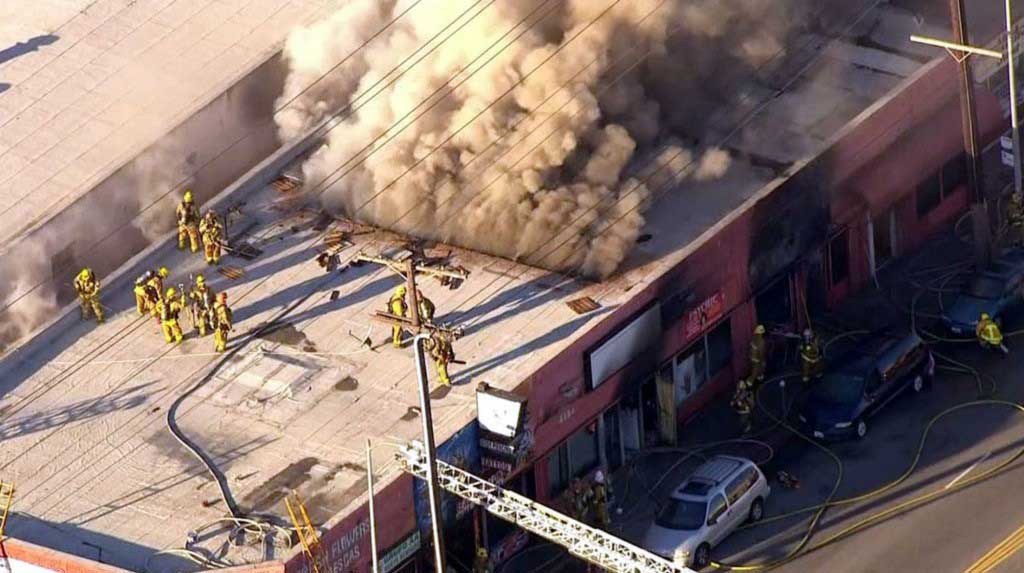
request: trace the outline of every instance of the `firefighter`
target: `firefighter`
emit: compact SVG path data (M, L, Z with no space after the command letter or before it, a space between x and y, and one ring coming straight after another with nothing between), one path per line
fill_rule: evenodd
M180 343L183 339L183 333L179 321L179 317L183 307L182 303L174 287L167 289L165 297L157 303L157 307L161 323L164 336L167 343Z
M766 329L762 324L758 324L754 330L754 334L750 343L750 379L755 384L759 384L764 381L766 368L766 350L765 335Z
M215 211L211 209L205 215L199 225L199 230L202 237L205 261L209 265L215 265L219 264L223 248L224 232L223 226Z
M752 430L752 417L754 405L754 394L752 388L752 383L746 379L741 379L737 386L733 397L730 404L736 412L740 418L742 429L742 434L749 434Z
M579 522L584 522L590 498L592 494L579 478L572 478L568 492L568 498L570 513L570 517Z
M164 290L163 285L163 280L169 276L169 270L165 267L160 267L156 273L147 273L149 277L145 285L145 289L148 307L151 315L160 323L160 318L157 306L159 302L163 299Z
M610 526L610 513L608 508L610 495L608 486L603 471L599 470L595 473L594 480L594 484L592 488L595 525L602 530L608 530Z
M199 242L199 211L193 200L193 194L191 190L186 190L182 201L177 208L176 213L178 228L178 249L184 251L187 237L190 244L190 248L193 253L198 252Z
M418 302L418 312L421 322L427 324L432 324L435 311L435 306L431 299L424 297L418 288L416 291Z
M976 334L980 345L984 348L997 349L1007 354L1008 350L1003 343L1003 336L997 323L986 313L982 313L976 327Z
M474 560L473 573L490 573L491 569L490 569L488 552L486 548L477 546Z
M233 315L231 310L227 303L227 292L221 292L217 297L217 301L214 308L216 320L214 333L215 349L218 352L224 352L226 349L228 334L233 328Z
M136 300L138 315L143 316L150 311L149 306L149 299L147 291L147 283L151 277L155 274L153 270L148 270L144 274L139 276L135 281L133 291Z
M803 333L803 341L800 350L803 382L807 383L822 376L824 371L824 365L821 352L821 347L820 342L810 329L805 329Z
M1019 194L1015 192L1010 195L1006 210L1006 218L1009 229L1009 240L1012 245L1019 246L1024 243L1024 202Z
M99 300L100 283L91 269L87 267L82 269L75 279L73 283L81 305L81 315L83 320L89 318L90 313L95 315L98 323L103 323L104 319L103 308Z
M453 348L447 336L439 332L432 332L429 340L427 346L431 356L434 361L440 382L445 386L451 386L451 381L448 372L448 365L455 360L455 356Z
M194 280L194 285L189 294L189 301L194 325L201 337L205 337L209 330L213 330L216 319L214 310L216 298L214 291L206 285L204 275L198 274Z
M407 306L406 297L407 291L406 287L403 283L395 289L388 303L388 312L397 317L403 317L407 316ZM396 348L401 348L402 342L402 327L397 324L393 325L393 346Z

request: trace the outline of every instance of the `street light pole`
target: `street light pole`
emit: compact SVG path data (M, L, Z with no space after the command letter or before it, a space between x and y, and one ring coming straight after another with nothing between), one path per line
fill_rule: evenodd
M964 54L958 61L960 88L961 112L965 153L967 157L967 170L968 188L971 198L971 215L975 258L980 267L986 264L991 254L990 248L991 234L985 195L981 186L980 151L976 122L975 98L972 72L968 54ZM970 45L964 12L964 0L950 0L950 12L955 43L962 45Z
M446 573L443 533L442 528L443 517L441 513L440 490L436 470L436 448L432 422L427 371L423 346L424 342L430 338L429 334L419 334L414 337L413 342L419 386L421 416L423 423L423 428L426 464L426 478L431 515L436 573Z
M1006 0L1005 4L1007 49L1011 119L1014 165L1014 191L1019 197L1022 193L1022 172L1021 149L1018 115L1018 105L1016 91L1016 79L1013 25L1012 8L1012 0Z

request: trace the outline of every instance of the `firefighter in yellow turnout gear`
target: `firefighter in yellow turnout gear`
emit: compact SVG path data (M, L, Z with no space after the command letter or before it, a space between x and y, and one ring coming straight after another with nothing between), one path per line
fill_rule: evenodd
M418 301L418 314L421 322L428 325L433 323L433 319L435 312L435 305L431 300L427 298L417 289L416 293Z
M759 323L755 328L753 336L750 343L750 379L755 384L759 384L764 381L766 370L766 360L767 354L765 338L766 328Z
M489 557L487 549L483 547L477 547L474 560L473 573L490 573L491 569L489 563Z
M173 287L167 289L165 297L158 302L156 306L161 322L163 332L165 339L168 343L180 343L183 339L183 333L179 321L180 314L183 309L183 302L176 291Z
M814 379L820 379L824 372L824 361L822 355L820 340L814 335L810 329L806 329L803 333L803 340L800 350L802 378L803 382L807 383Z
M99 300L100 284L93 271L88 267L82 269L73 282L75 290L78 295L83 319L88 319L90 314L95 315L98 323L103 323L104 319L103 308Z
M1024 200L1016 193L1012 193L1007 204L1005 216L1008 227L1008 236L1010 244L1016 246L1021 246L1024 242Z
M407 304L406 299L407 289L404 284L396 287L388 303L387 311L394 316L403 317L407 317ZM396 324L392 328L392 333L393 347L400 348L402 344L402 327Z
M199 211L193 200L193 194L191 190L186 190L182 201L177 208L176 214L178 229L178 250L184 250L186 243L186 237L190 243L190 248L193 253L197 252L199 247L199 226L200 218Z
M455 358L454 350L448 338L445 334L436 331L431 333L430 338L425 345L435 363L438 377L442 385L447 386L451 386L451 381L448 372L448 366Z
M216 320L214 307L217 298L212 288L206 285L204 276L200 274L194 278L194 285L189 294L189 302L194 325L201 337L206 336L208 332L213 330Z
M157 270L150 270L137 278L134 285L133 291L136 298L137 310L140 316L148 313L152 316L156 317L156 305L163 296L163 279L170 275L167 267L162 267Z
M599 470L594 474L594 484L592 487L592 500L594 508L594 524L600 529L607 531L610 526L611 519L609 509L610 494L608 485L603 471Z
M215 211L209 210L200 223L199 230L202 237L203 247L205 260L208 265L215 265L219 263L222 254L225 229Z
M737 385L732 399L730 404L740 418L743 435L749 434L752 430L752 423L753 411L755 404L755 398L753 384L749 379L741 379Z
M1003 335L997 323L986 313L982 313L976 327L976 335L982 347L998 350L1008 354L1008 350L1003 343Z
M218 295L214 310L216 320L214 333L215 349L218 352L225 352L228 338L228 334L233 328L233 317L232 312L227 303L227 293L223 292Z

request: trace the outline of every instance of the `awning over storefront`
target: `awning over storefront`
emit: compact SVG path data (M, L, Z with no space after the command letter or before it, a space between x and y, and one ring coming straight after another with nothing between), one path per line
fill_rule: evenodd
M913 191L917 185L939 170L947 160L957 155L963 148L960 105L959 97L953 97L933 116L919 123L893 142L883 153L863 167L839 189L832 202L832 220L837 223L847 223L863 213L865 208L874 214L882 212ZM984 89L976 89L976 98L979 138L983 145L999 136L1008 126L996 96Z

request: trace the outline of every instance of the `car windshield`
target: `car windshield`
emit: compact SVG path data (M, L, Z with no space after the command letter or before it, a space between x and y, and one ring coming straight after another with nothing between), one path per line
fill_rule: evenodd
M670 499L656 517L655 523L662 527L679 530L696 530L703 526L707 511L707 502Z
M827 374L820 384L814 386L813 397L822 402L838 405L845 405L859 400L863 391L863 376L851 373L838 372Z
M974 279L971 283L968 289L968 294L974 297L989 299L997 298L1002 293L1003 287L1002 282L992 277L982 276Z

